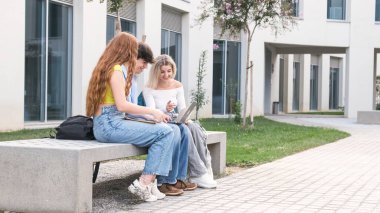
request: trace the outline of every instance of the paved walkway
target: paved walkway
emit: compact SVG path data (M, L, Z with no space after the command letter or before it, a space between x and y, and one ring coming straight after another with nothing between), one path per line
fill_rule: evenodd
M198 189L192 192L186 192L182 196L165 198L164 200L151 203L144 203L132 206L132 212L337 212L380 212L380 125L359 125L353 120L342 118L300 118L284 116L272 116L268 118L280 121L301 124L334 127L351 133L352 136L334 143L312 149L266 164L242 171L218 180L218 188L213 190Z

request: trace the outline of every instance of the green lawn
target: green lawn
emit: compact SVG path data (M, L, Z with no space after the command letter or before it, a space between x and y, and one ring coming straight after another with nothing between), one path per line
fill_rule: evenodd
M14 140L29 139L33 139L40 138L49 137L49 132L53 129L49 128L45 128L47 129L35 129L31 130L27 129L17 131L7 132L0 132L0 141L9 141Z
M202 119L200 123L208 130L223 131L227 131L227 164L230 166L250 166L272 161L297 152L328 143L333 142L339 139L349 136L349 134L332 129L299 126L281 123L269 120L263 117L255 117L255 129L244 129L234 123L233 120L223 119ZM4 132L0 133L0 141L16 140L23 139L39 138L48 137L51 129L39 129L37 130L25 130L10 132ZM137 159L143 159L143 156L138 156Z
M307 127L281 123L269 120L263 117L255 117L255 129L243 129L231 120L225 119L205 119L201 120L202 125L208 130L221 131L227 131L227 165L232 166L250 166L272 161L310 148L333 142L339 139L349 136L349 134L347 133L332 129L312 127Z

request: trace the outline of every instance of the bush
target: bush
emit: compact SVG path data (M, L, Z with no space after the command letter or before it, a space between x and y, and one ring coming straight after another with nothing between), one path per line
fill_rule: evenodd
M241 113L241 105L240 101L236 101L234 107L235 116L234 121L236 124L240 124L242 120Z

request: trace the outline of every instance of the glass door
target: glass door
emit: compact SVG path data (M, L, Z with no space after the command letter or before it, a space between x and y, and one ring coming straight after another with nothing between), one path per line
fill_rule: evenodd
M25 19L26 23L25 40L25 81L24 104L24 121L40 121L45 122L49 120L62 120L71 115L71 93L72 55L72 6L57 3L52 1L38 0L27 0L26 3L26 11Z
M293 65L293 103L292 107L293 111L298 111L299 109L299 100L300 92L299 94L300 82L300 63L298 62L294 62Z
M318 66L316 65L311 65L310 76L310 110L317 110L318 108Z
M48 49L48 61L47 108L47 120L64 120L67 116L71 114L71 91L72 47L72 7L52 2L50 2L49 5Z
M282 112L284 111L284 71L285 73L284 64L284 59L282 58L280 58L280 66L279 70L280 74L279 85L279 111Z
M330 68L330 74L329 93L329 108L332 109L338 109L339 99L339 68Z
M224 101L225 101L223 97L225 96L224 86L224 82L225 76L224 77L225 63L225 42L216 40L214 41L213 60L213 88L212 95L213 93L212 102L212 113L215 114L224 114Z
M25 37L25 82L24 89L25 87L24 96L24 121L45 121L45 109L46 65L46 4L45 0L27 0L26 2L25 21L25 26L26 30Z
M213 63L213 98L212 104L213 114L221 114L221 115L234 113L234 106L236 102L240 100L240 64L241 66L240 57L241 59L240 52L241 44L239 42L220 40L214 40Z
M234 107L236 103L236 102L240 100L239 93L240 95L240 89L239 91L240 85L240 64L241 66L240 59L240 42L235 42L229 41L227 42L226 73L226 77L225 81L226 85L226 95L225 110L225 114L234 114Z

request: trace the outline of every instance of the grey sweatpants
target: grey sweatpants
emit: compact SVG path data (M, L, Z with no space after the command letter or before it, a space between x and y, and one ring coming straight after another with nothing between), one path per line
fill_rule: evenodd
M206 143L207 136L205 131L199 124L195 122L187 123L187 126L190 132L189 143L189 153L188 168L190 177L198 177L208 172L212 175L211 162L211 156Z

